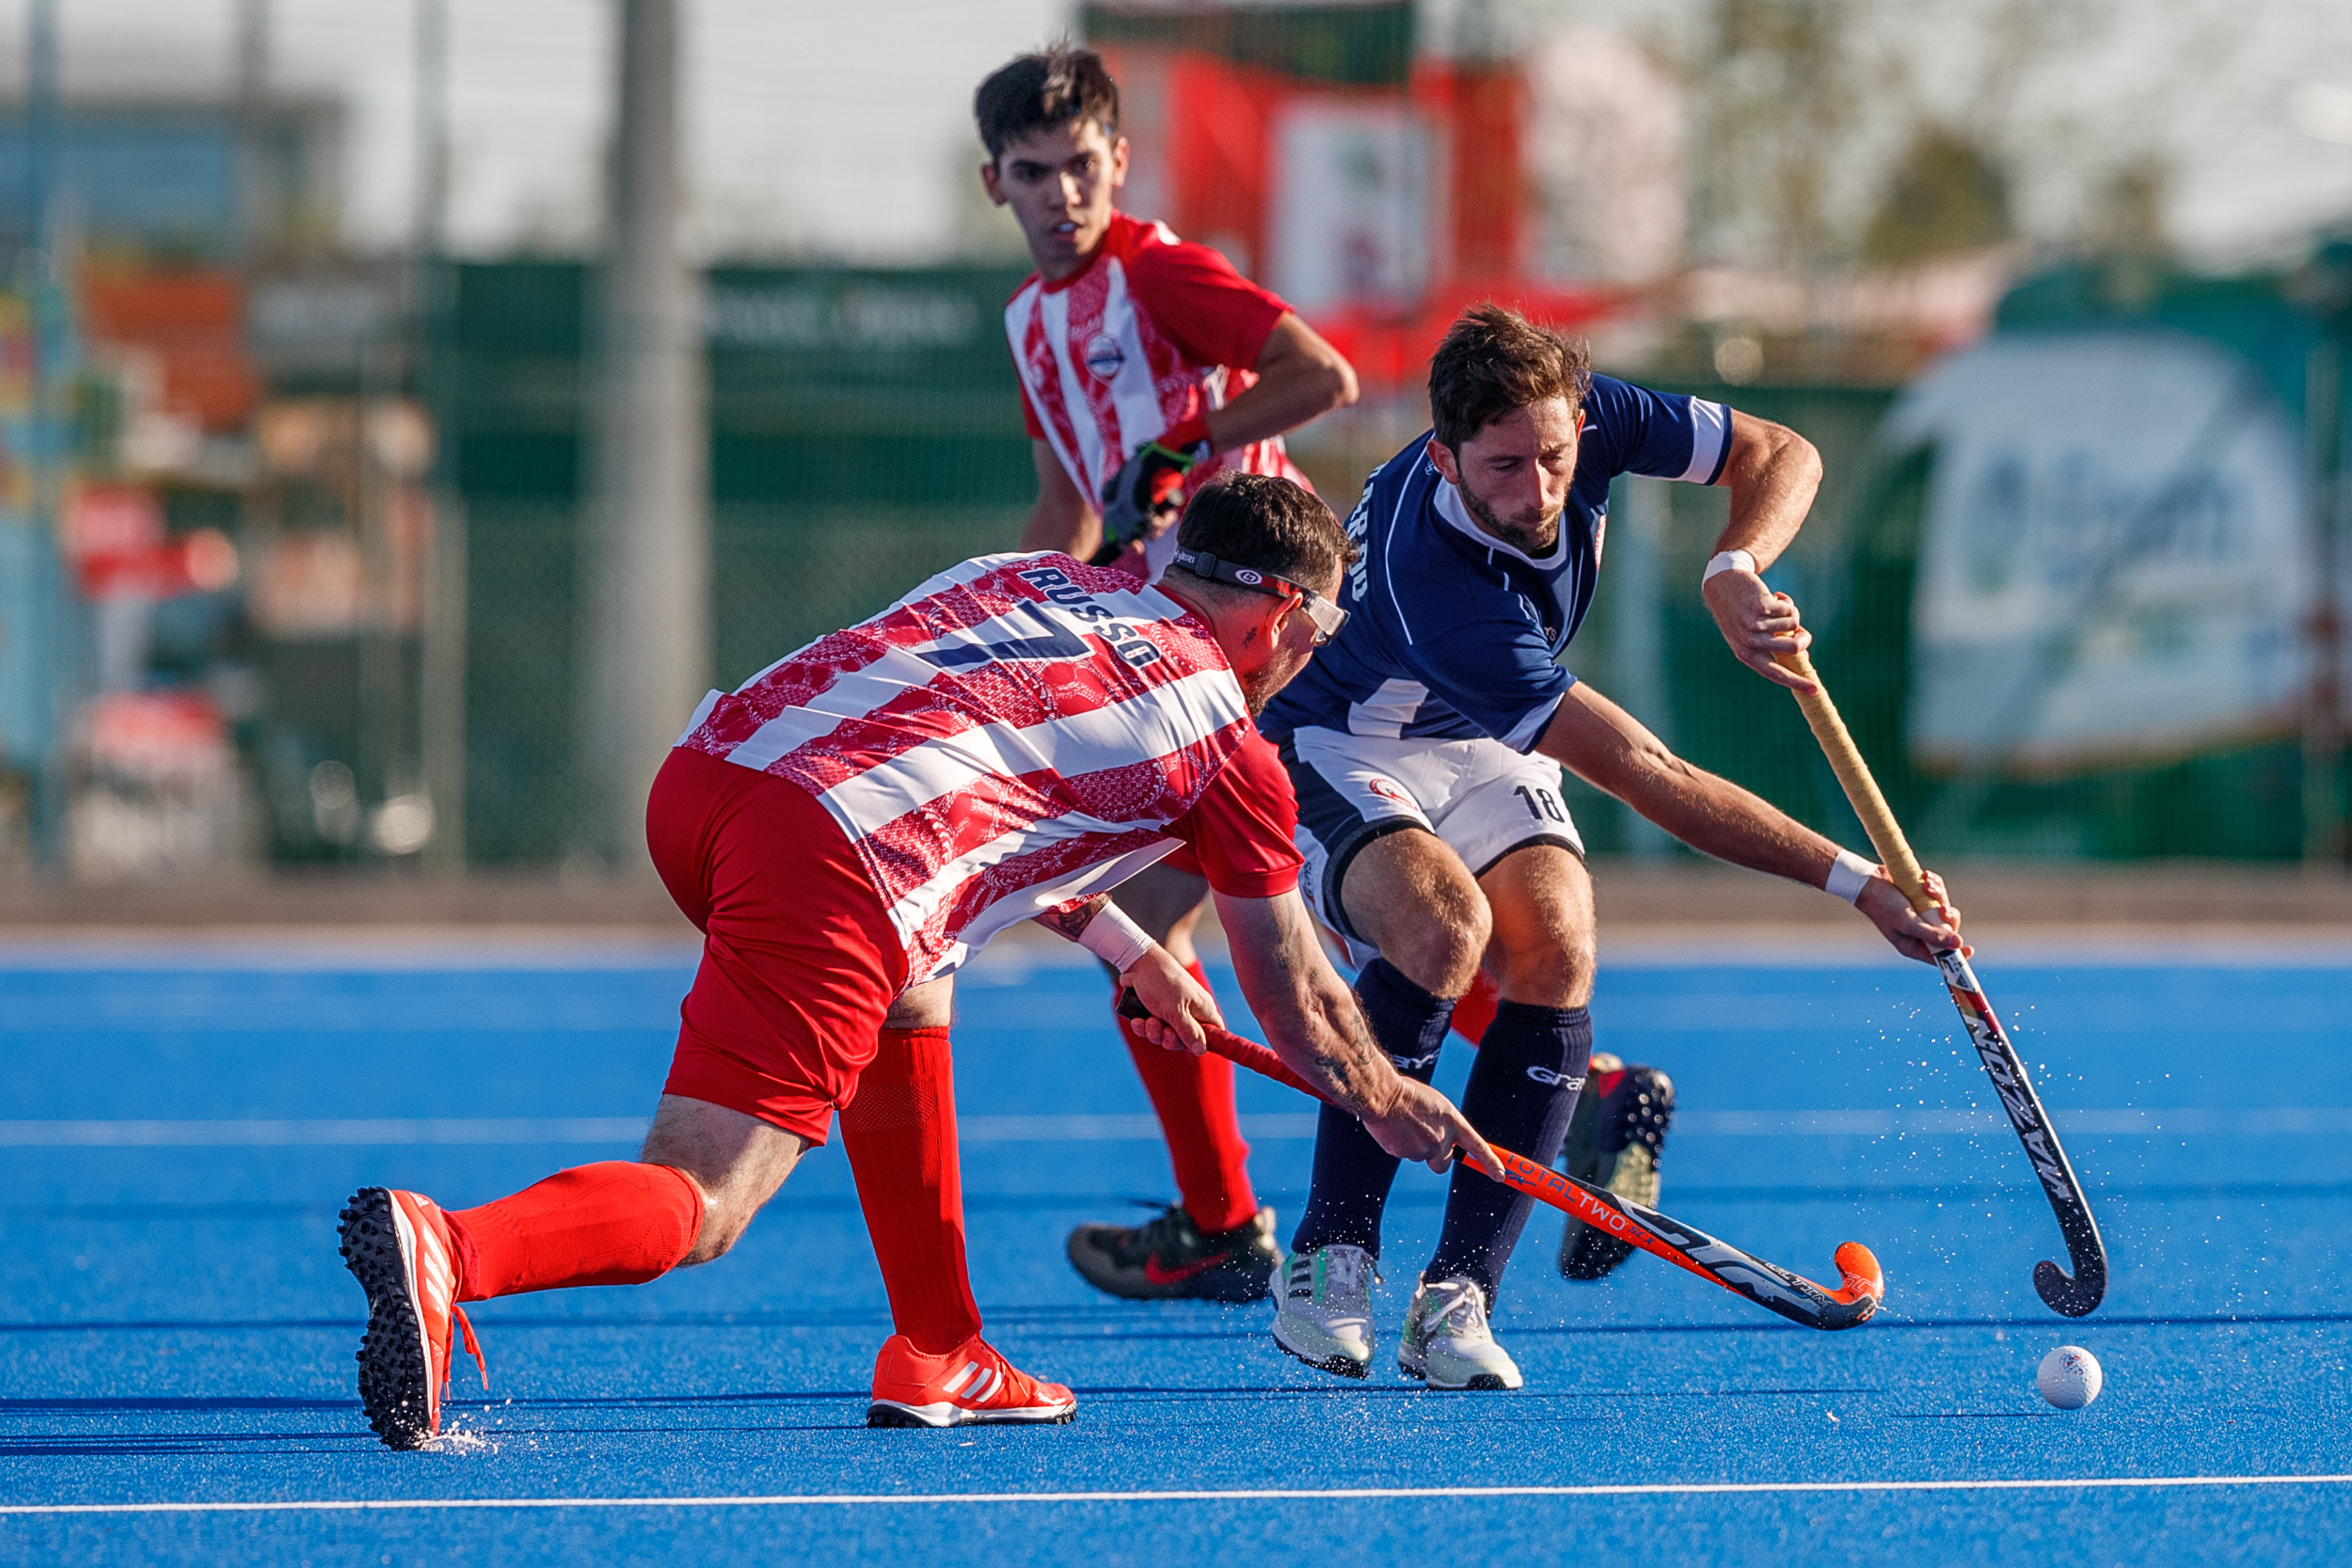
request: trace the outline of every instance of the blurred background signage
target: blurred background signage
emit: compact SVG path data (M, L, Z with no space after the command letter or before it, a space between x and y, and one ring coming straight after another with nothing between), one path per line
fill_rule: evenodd
M1405 388L1424 376L1428 354L1464 302L1506 297L1567 326L1600 320L1623 294L1539 270L1524 147L1533 101L1520 59L1474 48L1447 57L1418 49L1414 6L1378 0L1365 4L1268 6L1089 3L1080 12L1088 40L1102 48L1120 79L1133 159L1125 206L1164 217L1180 234L1210 244L1289 299L1348 356L1376 392Z
M1121 80L1134 160L1123 206L1211 245L1295 302L1358 368L1364 400L1295 434L1292 451L1335 505L1421 429L1427 354L1464 306L1495 297L1592 339L1601 368L1791 423L1823 451L1824 489L1774 581L1800 598L1856 732L1926 849L1936 853L2344 860L2347 364L2352 345L2352 99L2295 50L2217 78L2195 28L2109 0L1939 45L1949 8L1898 0L1867 37L1823 0L1717 0L1626 15L1474 0L1264 4L973 0L904 40L904 100L877 125L870 80L833 66L871 37L872 16L688 0L678 205L698 401L664 418L706 461L707 615L687 660L728 685L952 562L1017 539L1037 483L999 324L1026 256L977 187L970 89L1010 53L1066 29L1105 51ZM355 11L320 0L83 12L36 0L11 24L20 95L0 111L0 875L122 878L276 865L577 867L600 811L580 783L604 354L605 151L619 129L611 11L548 0ZM1630 481L1613 497L1610 572L1570 661L1690 755L1849 838L1853 829L1787 702L1724 659L1692 582L1722 521L1722 492ZM1617 808L1570 785L1596 852L1666 852ZM2307 0L2274 0L2313 29L2337 24Z
M1904 393L1883 428L1883 440L1936 448L1913 605L1912 746L1923 765L1947 769L1984 760L2026 770L2064 770L2188 754L2204 748L2295 733L2306 695L2309 663L2303 632L2318 595L2296 430L2250 370L2211 342L2182 334L2091 332L1998 339L1949 358Z
M1434 132L1409 106L1302 102L1283 106L1272 126L1273 166L1268 275L1272 286L1302 312L1320 314L1349 306L1398 309L1419 303L1437 274L1442 233Z

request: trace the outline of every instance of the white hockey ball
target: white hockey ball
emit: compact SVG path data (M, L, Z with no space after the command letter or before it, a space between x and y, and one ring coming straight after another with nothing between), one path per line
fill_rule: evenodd
M2052 1405L2064 1410L2077 1410L2091 1404L2101 1393L2104 1378L2101 1364L2090 1351L2072 1345L2052 1350L2039 1365L2036 1381L2039 1393Z

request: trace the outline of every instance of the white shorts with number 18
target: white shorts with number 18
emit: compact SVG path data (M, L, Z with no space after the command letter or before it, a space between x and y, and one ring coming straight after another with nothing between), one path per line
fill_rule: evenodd
M1482 875L1512 850L1533 843L1557 843L1581 858L1584 847L1560 794L1561 768L1541 754L1522 754L1494 739L1441 740L1373 737L1311 727L1298 730L1279 749L1298 799L1297 846L1306 859L1300 887L1317 918L1349 942L1352 958L1367 959L1375 949L1347 923L1340 892L1349 864L1363 846L1387 833L1410 827L1429 831L1454 849L1473 875Z

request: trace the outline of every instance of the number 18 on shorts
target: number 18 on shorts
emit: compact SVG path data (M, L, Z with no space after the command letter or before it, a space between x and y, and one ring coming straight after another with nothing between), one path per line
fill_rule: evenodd
M1561 768L1547 757L1520 753L1494 739L1392 739L1301 727L1279 748L1299 801L1297 844L1306 861L1300 885L1317 917L1348 942L1351 961L1366 961L1374 951L1346 922L1338 893L1349 863L1365 845L1388 832L1414 827L1433 833L1453 848L1472 875L1482 875L1509 852L1531 843L1555 843L1582 858L1583 845L1560 794Z

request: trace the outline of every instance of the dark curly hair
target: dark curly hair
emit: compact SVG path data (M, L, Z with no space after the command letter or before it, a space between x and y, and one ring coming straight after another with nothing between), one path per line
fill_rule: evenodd
M1538 325L1502 305L1486 303L1470 309L1452 325L1432 358L1428 392L1436 439L1455 451L1498 418L1553 397L1565 398L1572 410L1581 406L1590 386L1591 356L1585 343Z
M1097 52L1061 40L1040 52L1020 55L987 77L975 92L974 110L979 135L993 161L1015 141L1037 131L1057 128L1075 120L1094 119L1114 141L1120 134L1120 88Z
M1278 476L1237 472L1219 476L1194 495L1178 528L1178 543L1187 549L1206 551L1227 562L1316 587L1328 581L1354 561L1357 552L1338 518L1319 497L1295 482ZM1172 563L1167 575L1182 575L1187 585L1223 593L1222 587Z

